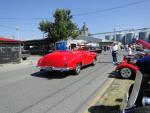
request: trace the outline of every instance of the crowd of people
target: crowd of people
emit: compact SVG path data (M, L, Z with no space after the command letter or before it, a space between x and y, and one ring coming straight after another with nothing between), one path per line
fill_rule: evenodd
M118 56L119 50L123 48L124 52L124 54L129 55L133 55L136 50L139 49L141 51L144 49L140 46L135 44L127 44L123 46L119 46L117 43L113 43L113 44L110 49L112 55L112 59L114 64L118 64Z
M125 55L133 55L134 53L137 49L138 47L140 51L141 50L144 49L138 45L134 44L131 44L121 45L116 42L114 42L111 46L107 46L101 49L105 52L108 51L110 51L112 55L112 58L113 64L116 64L114 65L118 64L118 55L121 49L122 50L123 50ZM77 44L72 44L69 46L69 50L85 50L86 47L85 44L81 44L75 45Z

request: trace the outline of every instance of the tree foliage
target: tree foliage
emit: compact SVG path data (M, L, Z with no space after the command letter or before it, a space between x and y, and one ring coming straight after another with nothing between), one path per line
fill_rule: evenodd
M47 37L51 38L51 41L54 42L61 40L65 40L69 37L71 37L76 38L74 37L78 36L78 31L79 31L76 24L72 22L71 18L72 19L71 11L68 9L56 9L56 10L53 16L54 18L54 22L48 21L49 20L43 21L42 20L39 24L39 28L42 32L47 33Z

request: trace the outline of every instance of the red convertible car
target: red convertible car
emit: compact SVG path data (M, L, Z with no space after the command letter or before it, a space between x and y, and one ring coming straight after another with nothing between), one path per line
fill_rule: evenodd
M75 73L73 74L79 74L81 70L82 67L86 65L93 64L91 65L95 65L96 63L97 58L96 57L96 53L87 51L85 50L76 50L72 51L66 50L57 50L59 51L55 51L44 56L38 60L37 66L43 71L43 70L46 71L67 71L71 70Z

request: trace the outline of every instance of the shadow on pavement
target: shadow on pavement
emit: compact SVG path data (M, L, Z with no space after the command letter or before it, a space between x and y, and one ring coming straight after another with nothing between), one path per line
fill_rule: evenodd
M118 71L112 71L111 74L110 72L108 77L111 78L121 79L126 80L136 80L134 79L136 78L132 77L128 79L125 79L120 76Z
M90 64L88 65L84 66L80 69L82 70L83 69L89 68L94 66Z
M96 105L98 106L93 106L88 109L89 113L117 113L119 111L120 107L119 105L113 106L108 106L100 105Z
M103 52L103 53L99 55L110 55L112 54L105 52L107 53Z
M117 101L116 102L122 103L121 102L124 100L119 98L115 100Z
M32 76L41 78L52 79L61 79L65 78L69 76L78 76L74 74L73 75L72 71L61 72L57 71L52 71L48 72L44 71L40 71L30 74ZM82 69L89 68L93 65L87 65L83 67L81 69L82 72Z
M54 71L50 72L41 71L33 73L32 72L31 76L42 78L51 79L62 79L67 77L71 75L71 72L60 72Z
M122 79L119 75L118 71L111 71L113 72L109 73L109 76L107 77L112 78Z
M100 60L99 62L96 63L111 63L112 65L112 62L104 61L101 62Z

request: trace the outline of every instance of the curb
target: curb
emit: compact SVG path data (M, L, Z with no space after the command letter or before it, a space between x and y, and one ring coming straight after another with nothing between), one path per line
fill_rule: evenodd
M106 87L101 88L103 89L99 91L98 92L95 97L94 97L86 108L83 113L90 113L88 110L90 107L96 105L96 104L101 97L103 97L103 96L107 91L113 82L114 80L114 78L111 78L111 80L109 80L105 86Z

